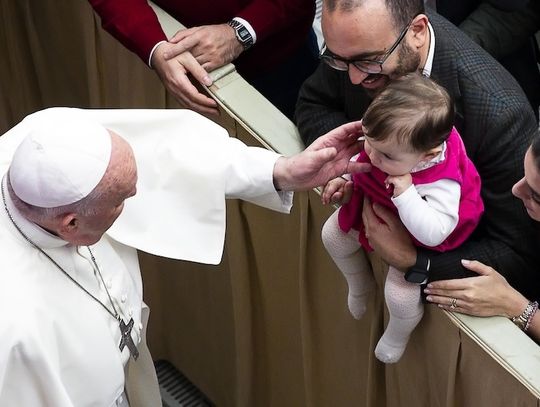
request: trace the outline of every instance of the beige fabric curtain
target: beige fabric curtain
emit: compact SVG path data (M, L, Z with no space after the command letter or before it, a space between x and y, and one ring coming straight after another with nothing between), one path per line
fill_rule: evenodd
M424 318L414 333L404 357L398 364L385 366L374 359L373 349L382 331L385 319L381 288L371 298L367 315L362 321L354 321L346 309L346 284L322 248L319 235L322 224L333 209L321 205L317 194L312 192L297 194L292 215L277 214L242 202L228 202L226 249L222 263L216 267L168 260L141 254L145 299L151 308L148 342L155 358L169 359L219 406L448 406L539 406L538 400L504 369L455 327L445 315L436 308L428 307ZM165 108L177 106L167 96L155 74L102 30L89 5L85 1L51 0L1 0L0 8L0 131L4 132L27 114L48 106ZM219 121L233 134L251 144L256 141L231 118L224 115ZM385 267L373 258L375 272L380 288L384 279Z
M149 108L160 108L175 104L168 103L164 89L156 75L138 59L103 31L89 4L85 1L61 0L2 0L0 4L0 50L2 57L0 67L1 87L0 106L2 113L0 117L0 131L4 132L30 112L51 106Z

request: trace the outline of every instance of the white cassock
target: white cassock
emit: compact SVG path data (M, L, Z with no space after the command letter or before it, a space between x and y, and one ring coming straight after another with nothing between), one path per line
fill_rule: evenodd
M118 311L126 322L133 317L132 338L141 355L135 363L129 356L128 348L119 351L120 333L117 321L99 304L73 282L47 258L27 242L15 228L2 204L0 208L0 352L0 405L38 407L127 406L126 387L131 407L161 406L153 365L145 343L145 334L148 310L143 302L142 285L136 249L163 256L211 264L220 263L225 235L225 198L240 198L283 212L289 212L292 205L292 193L276 193L273 183L273 167L279 155L262 149L248 147L236 139L229 138L225 130L202 116L186 110L87 110L89 116L128 140L134 150L138 169L137 195L127 200L122 214L114 225L92 249L106 286ZM14 220L27 236L47 252L68 274L104 304L111 308L106 292L92 264L87 248L72 246L24 219L6 196L6 202ZM0 176L6 173L15 149L25 135L24 121L0 138Z

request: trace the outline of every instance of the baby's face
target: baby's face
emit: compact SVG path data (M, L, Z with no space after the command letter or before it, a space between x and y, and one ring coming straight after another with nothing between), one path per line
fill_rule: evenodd
M370 159L373 165L389 175L396 176L407 174L415 167L426 158L426 153L411 151L411 149L398 142L395 138L390 137L383 141L378 141L373 139L368 136L365 136L364 148Z

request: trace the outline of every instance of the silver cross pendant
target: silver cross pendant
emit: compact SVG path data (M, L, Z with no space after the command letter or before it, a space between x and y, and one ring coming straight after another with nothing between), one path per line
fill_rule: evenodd
M121 338L119 346L120 351L123 351L124 347L127 346L131 356L136 361L139 355L139 352L131 336L131 331L133 327L134 323L133 317L129 321L127 325L120 316L119 318L119 325L121 333Z

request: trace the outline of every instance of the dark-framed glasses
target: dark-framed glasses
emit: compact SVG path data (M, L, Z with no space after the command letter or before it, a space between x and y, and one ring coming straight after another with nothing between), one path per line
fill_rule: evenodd
M397 39L387 52L383 54L381 58L376 60L364 59L355 60L342 58L331 53L326 46L326 44L323 45L320 55L321 60L334 69L342 71L348 71L351 64L361 71L368 74L379 74L382 70L382 65L395 50L402 41L411 25L412 20L400 33Z

